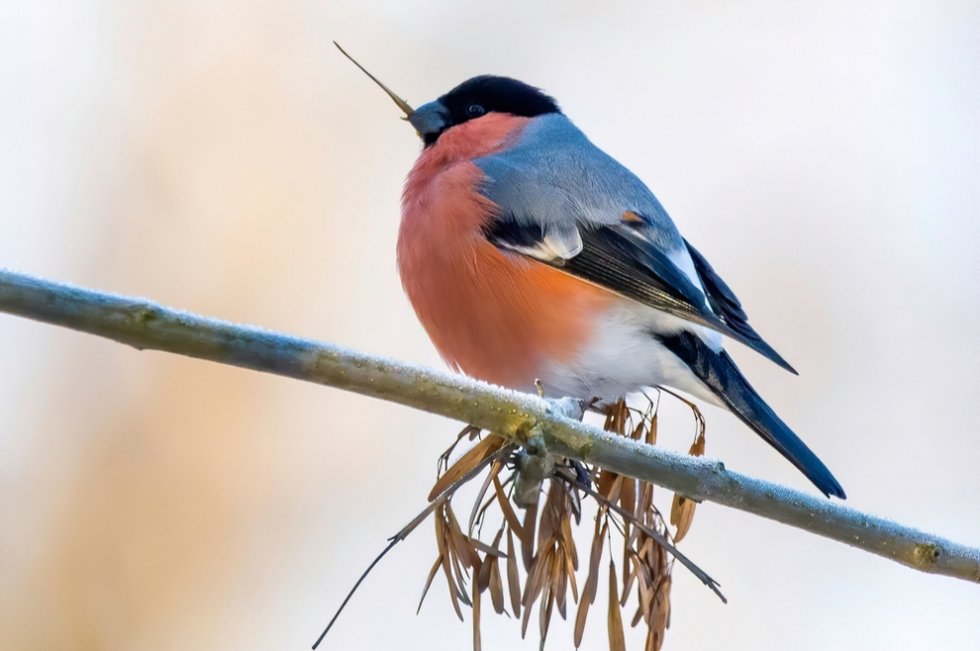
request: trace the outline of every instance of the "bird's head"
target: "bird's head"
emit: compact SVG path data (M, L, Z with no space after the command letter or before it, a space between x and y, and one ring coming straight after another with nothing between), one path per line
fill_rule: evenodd
M416 129L426 146L434 144L443 133L454 126L494 113L501 113L523 117L531 117L561 112L555 100L538 89L518 80L502 76L482 75L465 81L437 99L419 107L408 119Z
M492 113L500 113L523 117L532 117L561 112L557 102L539 89L518 80L502 76L484 75L474 77L460 84L442 96L415 109L376 78L334 42L338 49L386 92L405 114L405 118L416 130L426 147L434 144L442 134L453 127Z

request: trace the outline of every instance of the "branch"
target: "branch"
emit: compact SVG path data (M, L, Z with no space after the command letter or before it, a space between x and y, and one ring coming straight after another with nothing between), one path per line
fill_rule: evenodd
M727 470L721 462L679 454L607 433L566 416L567 408L560 402L515 392L463 377L416 367L339 347L170 309L147 300L107 294L0 270L0 311L86 332L144 349L170 352L331 386L413 407L473 424L523 444L523 432L539 431L549 452L603 467L618 473L658 484L694 500L709 501L739 509L836 540L925 572L980 582L980 550L771 483Z

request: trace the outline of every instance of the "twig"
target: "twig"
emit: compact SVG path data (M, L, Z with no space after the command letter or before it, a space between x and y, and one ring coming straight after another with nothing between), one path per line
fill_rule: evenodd
M388 539L388 543L363 572L349 591L329 622L311 647L315 651L321 643L361 584L375 567L397 543L401 542L441 504L452 497L457 489L475 477L491 462L500 460L512 453L512 449L505 448L490 456L453 483L434 499L404 527Z
M542 424L536 423L527 434L521 433L526 439L526 445L517 453L513 497L515 504L523 508L533 507L537 504L543 481L554 474L556 459L554 455L548 453L544 441Z
M560 472L555 472L555 477L593 497L601 505L617 513L632 526L640 530L662 547L719 597L723 603L727 603L727 599L719 589L721 585L679 550L663 535L639 521L632 514L594 490L590 486L582 485L571 478ZM622 533L626 538L626 532Z
M828 537L925 572L980 582L980 550L768 482L727 470L720 462L679 454L613 435L567 417L554 401L506 390L467 378L419 368L338 347L166 308L147 300L107 294L0 270L0 311L84 331L144 349L155 349L272 373L349 390L457 419L523 443L519 434L540 423L548 452L600 466L624 475L658 484L694 500L716 502Z

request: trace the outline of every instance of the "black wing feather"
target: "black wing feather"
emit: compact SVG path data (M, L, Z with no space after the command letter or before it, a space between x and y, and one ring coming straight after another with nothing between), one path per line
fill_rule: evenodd
M580 254L564 262L564 267L571 272L580 268L596 275L597 279L608 273L615 276L617 283L609 288L632 297L650 294L649 299L666 301L669 296L684 306L682 316L688 314L692 309L702 316L708 317L713 316L702 307L704 300L703 294L675 264L658 250L652 247L629 227L604 227L590 230L582 229L583 250Z
M507 248L532 248L542 242L544 235L542 227L535 223L520 223L514 219L499 219L493 221L484 228L484 234L493 244Z
M806 445L775 413L756 392L740 372L726 352L714 352L698 337L688 332L683 332L667 337L660 337L661 342L679 358L744 422L807 476L825 495L846 499L845 491L826 466Z
M707 293L709 302L714 310L720 314L725 315L726 319L747 322L747 316L743 309L739 300L733 291L717 273L703 255L685 239L684 241Z
M581 227L580 232L583 243L583 251L569 259L534 259L634 300L691 322L711 328L748 346L789 371L797 372L750 327L735 295L693 247L688 246L705 289L706 297L674 263L646 240L634 225L620 224L595 228ZM530 249L542 243L545 234L541 225L504 215L489 223L483 231L489 241L506 250Z
M706 293L709 302L714 312L721 316L729 327L740 334L751 347L792 373L797 374L796 370L790 365L768 344L762 338L748 322L748 318L734 292L717 273L701 253L685 240L686 245Z

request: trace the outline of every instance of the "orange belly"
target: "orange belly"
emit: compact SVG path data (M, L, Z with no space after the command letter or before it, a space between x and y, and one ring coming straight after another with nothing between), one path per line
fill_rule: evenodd
M475 377L513 388L528 389L550 362L571 362L591 337L595 316L602 313L614 298L610 293L519 254L501 251L485 239L481 229L494 215L495 205L477 191L484 174L471 160L507 143L525 124L525 119L494 115L450 129L436 144L423 152L406 185L398 244L398 265L404 288L420 320L442 357L454 368Z

